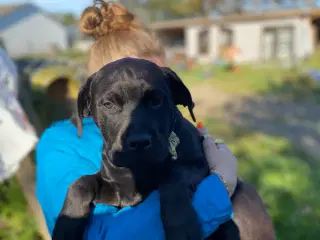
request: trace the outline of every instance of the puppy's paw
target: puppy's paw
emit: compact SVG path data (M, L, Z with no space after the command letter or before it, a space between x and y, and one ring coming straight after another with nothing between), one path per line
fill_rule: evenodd
M64 216L59 216L59 218L57 219L55 227L53 231L52 240L81 240L84 238L84 234L86 227L87 222L87 218L81 218L77 219Z
M87 175L83 176L73 183L69 187L65 201L62 209L57 220L53 233L53 240L81 240L85 231L90 211L91 205L97 194L99 190L99 186L98 179L96 175Z
M194 209L193 209L191 205L190 207L185 207L185 210L181 209L181 212L178 214L179 207L176 207L176 211L171 213L173 214L167 219L167 221L164 221L164 227L166 238L166 240L201 240L202 238L202 230L198 220L198 217Z
M168 229L165 235L166 235L166 240L202 240L202 233L200 227L191 222L192 223L186 223L180 227L172 228L173 229Z
M89 214L90 210L91 204L95 197L97 192L97 181L95 175L87 175L79 178L78 180L71 184L68 190L66 198L60 215L64 215L70 217L76 218L83 217Z
M202 233L201 228L196 220L191 219L187 219L179 226L171 227L167 229L165 229L166 233L165 232L166 240L202 240Z

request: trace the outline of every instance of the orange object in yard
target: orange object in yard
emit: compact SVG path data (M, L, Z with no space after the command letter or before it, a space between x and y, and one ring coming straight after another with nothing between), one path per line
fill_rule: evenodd
M203 129L204 127L204 125L202 121L200 121L197 123L197 127L200 129Z
M236 47L229 47L226 52L226 57L228 61L233 62L235 57L236 57L236 55L240 54L240 49Z
M238 70L238 66L237 65L233 65L232 70L232 72L237 72Z

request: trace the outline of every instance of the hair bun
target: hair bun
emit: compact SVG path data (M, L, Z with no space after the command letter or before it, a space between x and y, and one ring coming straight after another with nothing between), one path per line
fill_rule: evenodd
M102 18L100 10L98 7L89 7L85 9L81 16L80 21L80 31L84 34L90 36L97 37L95 36L99 35L100 30L99 32L100 25L102 21Z
M118 3L110 2L106 2L102 0L94 0L94 6L87 8L82 14L80 21L80 29L83 34L97 38L108 34L114 31L122 30L126 30L133 26L134 26L134 15L127 10L122 4Z

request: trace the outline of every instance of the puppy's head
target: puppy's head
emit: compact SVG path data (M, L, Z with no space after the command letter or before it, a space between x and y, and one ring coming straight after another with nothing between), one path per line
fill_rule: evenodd
M106 65L90 77L80 91L78 98L78 132L81 136L82 128L82 118L92 116L95 122L100 129L105 143L108 154L115 165L129 168L141 165L145 166L159 163L165 159L168 155L169 136L174 129L176 110L176 105L183 105L188 107L193 118L194 118L192 111L194 105L189 91L178 76L174 72L168 68L161 68L149 61L140 59L129 58L125 58Z

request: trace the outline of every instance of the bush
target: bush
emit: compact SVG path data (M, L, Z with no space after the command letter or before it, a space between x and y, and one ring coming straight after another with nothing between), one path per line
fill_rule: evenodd
M293 73L295 74L289 74L283 77L283 81L276 83L270 83L268 93L274 94L281 97L291 101L300 102L316 103L320 103L320 84L310 77L309 75L305 74Z

